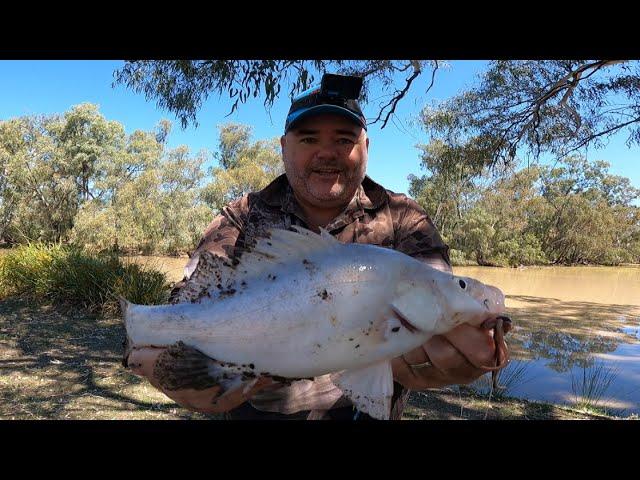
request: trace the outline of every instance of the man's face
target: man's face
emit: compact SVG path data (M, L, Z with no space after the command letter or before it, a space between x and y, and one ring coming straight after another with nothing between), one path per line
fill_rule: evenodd
M301 200L315 207L338 207L348 204L353 197L365 175L367 162L369 141L363 128L340 115L321 114L302 121L281 138L284 166L289 181L297 197Z

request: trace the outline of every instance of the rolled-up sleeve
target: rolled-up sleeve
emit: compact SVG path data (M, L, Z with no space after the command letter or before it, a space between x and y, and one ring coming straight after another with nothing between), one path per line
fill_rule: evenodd
M404 205L398 210L397 221L395 228L395 249L413 257L430 257L436 254L440 254L445 262L450 266L449 247L443 240L434 224L426 212L414 201L406 197L403 200Z

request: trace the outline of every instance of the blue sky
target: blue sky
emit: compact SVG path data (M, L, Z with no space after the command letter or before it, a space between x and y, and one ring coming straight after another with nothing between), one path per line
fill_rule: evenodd
M182 129L178 121L171 113L159 109L154 102L147 102L142 94L137 94L122 86L112 87L113 73L124 62L78 60L16 61L0 60L0 120L24 115L63 113L76 104L87 102L100 104L100 111L107 119L122 122L128 134L137 129L150 130L163 118L173 121L173 129L168 141L170 148L186 144L194 154L203 148L213 153L217 147L217 125L230 122L252 125L255 140L281 136L289 101L286 95L275 103L270 112L266 112L261 99L253 99L228 117L231 106L230 100L211 96L198 114L199 126ZM416 124L416 118L423 105L430 101L444 99L457 93L464 87L470 85L486 63L482 61L451 61L448 68L439 69L434 88L426 96L424 93L430 80L425 74L418 85L399 105L395 121L382 130L379 124L369 127L370 144L368 173L372 178L391 190L406 193L408 188L407 176L412 173L418 175L422 173L419 167L419 152L414 145L421 143L428 143L428 139ZM624 145L625 135L620 135L611 139L606 149L588 151L589 160L601 159L608 161L614 174L629 177L633 185L640 188L640 164L637 147L630 149ZM364 106L365 115L371 119L377 112L378 103L387 101L375 92L370 98L380 97Z

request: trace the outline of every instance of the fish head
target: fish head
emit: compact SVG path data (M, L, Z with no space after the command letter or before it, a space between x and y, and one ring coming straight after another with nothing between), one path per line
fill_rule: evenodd
M442 301L444 314L442 318L443 327L449 329L463 323L479 326L486 320L500 316L505 312L505 298L503 292L497 287L485 284L472 278L448 274L440 282L436 282Z
M468 277L457 276L447 272L443 272L421 262L406 265L396 286L392 307L395 316L411 331L420 331L432 334L444 334L461 324L466 323L478 327L487 320L495 319L503 314L505 307L503 293L497 288Z

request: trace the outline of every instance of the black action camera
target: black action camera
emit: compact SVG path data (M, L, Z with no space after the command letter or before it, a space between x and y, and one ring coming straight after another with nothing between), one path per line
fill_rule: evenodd
M345 100L358 100L363 84L363 80L361 77L330 74L324 74L321 83L321 95L330 98L341 98Z

